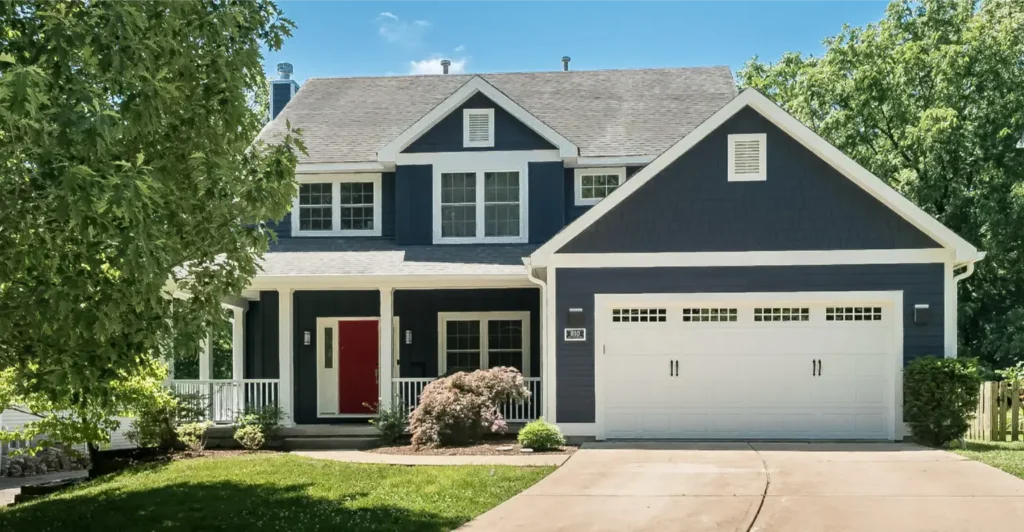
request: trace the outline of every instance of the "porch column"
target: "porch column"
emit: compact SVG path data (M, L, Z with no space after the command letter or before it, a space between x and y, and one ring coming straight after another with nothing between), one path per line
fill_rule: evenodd
M393 341L393 287L380 288L380 338L379 361L379 382L380 408L390 408L393 397L392 384L392 369L394 364L393 357L394 350Z
M209 334L200 342L199 363L199 380L208 380L212 378L212 358L211 354L212 348L212 342Z
M244 312L242 308L236 307L231 307L233 313L232 328L232 352L233 356L232 363L232 380L239 381L244 378Z
M279 314L278 318L279 332L279 367L278 402L283 414L283 425L290 426L294 424L293 400L292 356L293 346L293 314L292 310L293 298L293 289L279 289Z

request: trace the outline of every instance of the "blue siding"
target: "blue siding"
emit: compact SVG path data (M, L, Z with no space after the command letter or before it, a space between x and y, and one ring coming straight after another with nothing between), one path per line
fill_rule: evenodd
M279 311L279 293L275 291L260 291L260 301L250 302L249 310L245 313L244 326L244 378L269 379L278 378L278 347L279 329L278 325Z
M381 183L381 228L383 237L394 237L396 220L395 205L396 198L395 193L395 173L383 173Z
M555 149L553 145L484 95L479 93L473 96L457 109L453 111L403 151L407 153L475 151L504 150L532 150ZM494 147L482 148L465 148L463 140L463 109L484 109L494 108Z
M331 423L337 420L317 419L317 376L316 343L316 319L322 317L378 317L380 307L379 290L368 291L295 291L293 302L293 331L294 341L293 345L294 413L296 423ZM309 346L303 345L303 331L310 331L315 340Z
M290 211L279 221L272 221L274 220L267 221L267 227L274 231L277 234L278 238L291 238L291 213Z
M592 207L588 205L580 206L575 205L575 169L566 167L564 177L564 194L565 224L570 223L576 219ZM642 166L631 166L626 168L626 180L630 179L636 173L644 167Z
M564 170L562 162L539 162L529 164L528 170L529 174L528 200L529 243L544 243L563 228L565 224L563 207L564 199L564 188L561 183Z
M271 119L276 118L289 102L291 97L291 82L285 83L271 83L272 97L272 108Z
M560 250L573 253L661 252L936 248L940 246L751 108L746 108L735 115ZM741 133L767 133L767 182L728 182L727 177L727 135Z
M530 333L531 373L535 376L540 374L540 298L539 289L526 288L522 289L398 290L394 292L394 313L399 317L400 341L400 377L432 377L438 375L438 312L449 312L530 311ZM405 331L412 331L412 344L405 344Z
M556 351L557 398L557 421L562 422L594 422L594 294L757 292L842 291L904 291L904 362L925 355L941 355L944 351L944 264L912 264L907 265L859 265L837 266L660 268L632 268L556 269L556 332L566 327L566 316L569 308L583 308L590 339L586 342L568 343L558 340ZM933 317L927 325L919 326L913 323L914 304L930 304Z
M433 184L432 165L406 165L396 167L395 179L395 207L396 217L394 234L398 245L414 245L431 244L433 239L433 222L432 217L433 195Z

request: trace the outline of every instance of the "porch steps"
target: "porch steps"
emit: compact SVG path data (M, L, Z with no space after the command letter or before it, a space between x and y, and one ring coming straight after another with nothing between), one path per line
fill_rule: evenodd
M374 437L343 436L320 436L316 437L298 437L284 438L282 441L282 447L287 450L359 450L366 449L376 446L378 439Z

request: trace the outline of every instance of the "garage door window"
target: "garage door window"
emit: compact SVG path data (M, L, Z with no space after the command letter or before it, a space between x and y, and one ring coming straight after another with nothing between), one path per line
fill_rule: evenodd
M882 321L882 311L881 307L826 307L826 321Z
M460 371L472 371L483 368L512 367L519 369L525 376L529 376L529 355L528 344L529 312L497 312L493 313L439 313L441 346L440 361L441 374L448 374Z
M736 308L684 308L682 311L682 321L687 322L736 322L738 317Z
M667 312L665 308L618 308L612 310L612 322L667 322Z
M797 321L804 322L809 321L810 309L806 307L799 308L781 307L758 307L754 309L754 322L788 322Z

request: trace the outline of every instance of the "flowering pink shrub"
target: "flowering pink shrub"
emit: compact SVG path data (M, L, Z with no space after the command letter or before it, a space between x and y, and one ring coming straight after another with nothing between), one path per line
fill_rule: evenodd
M509 400L526 400L530 393L520 372L514 368L499 367L488 370L478 370L470 373L462 372L433 381L424 388L419 405L413 412L410 419L410 427L413 445L430 447L465 444L475 441L488 432L504 432L507 426L497 407Z

